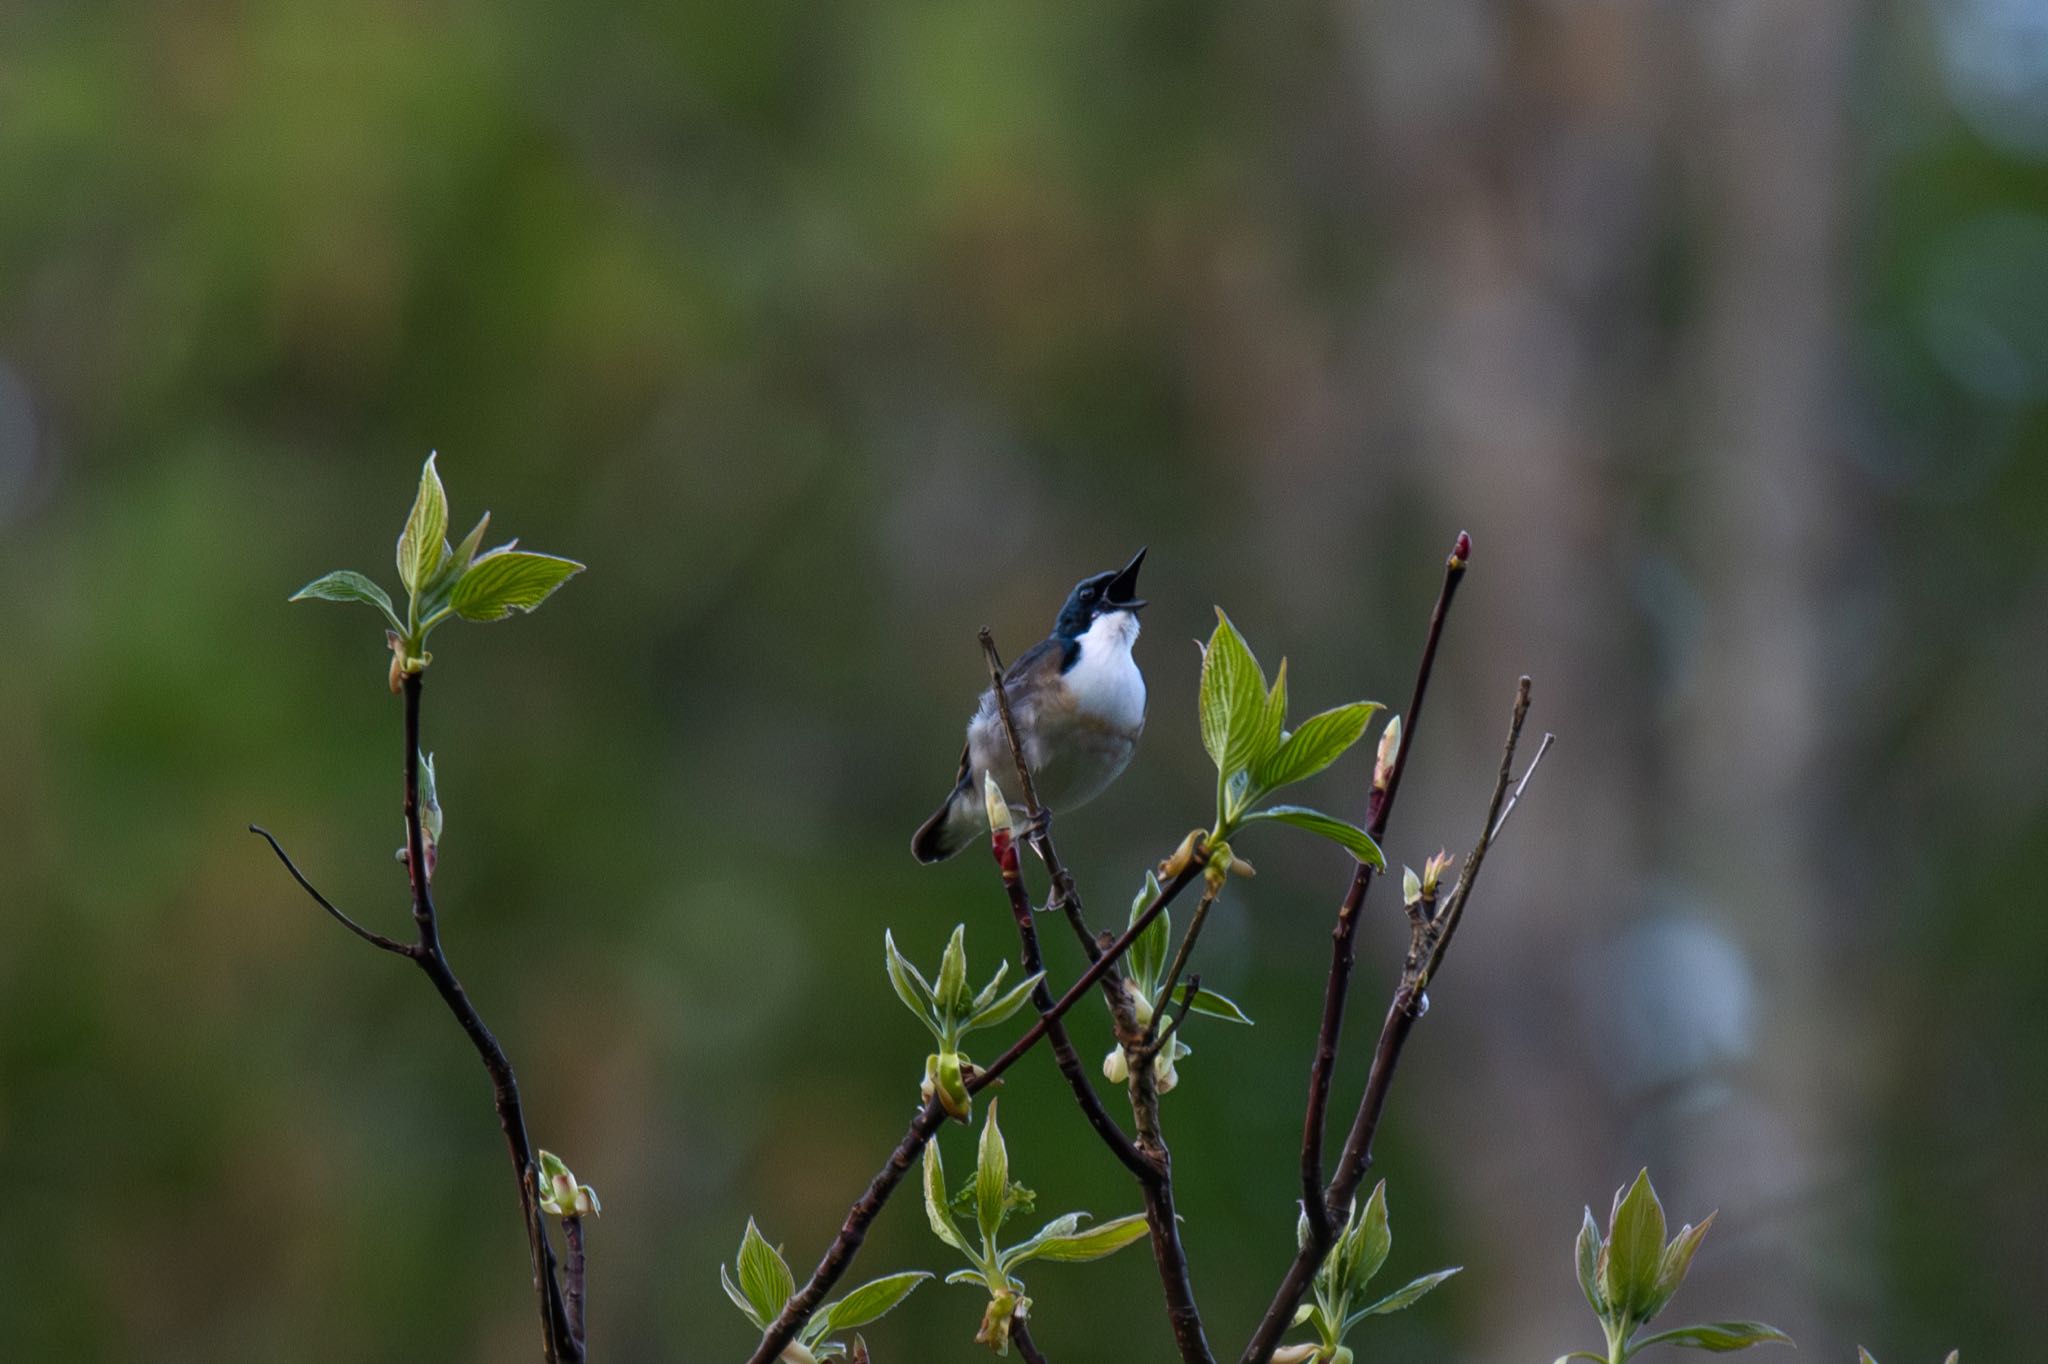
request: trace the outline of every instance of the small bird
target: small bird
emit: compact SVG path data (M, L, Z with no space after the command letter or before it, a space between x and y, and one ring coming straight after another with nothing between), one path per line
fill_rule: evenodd
M1040 805L1057 813L1076 809L1102 792L1127 767L1145 723L1146 689L1131 650L1141 630L1137 613L1148 603L1134 594L1146 550L1142 548L1124 568L1085 577L1070 593L1048 638L1018 656L1004 673L1004 684L1019 739ZM1023 804L1016 769L993 686L984 692L970 724L954 787L939 808L915 831L911 850L920 863L934 863L952 856L989 828L982 778L990 774L1012 805Z

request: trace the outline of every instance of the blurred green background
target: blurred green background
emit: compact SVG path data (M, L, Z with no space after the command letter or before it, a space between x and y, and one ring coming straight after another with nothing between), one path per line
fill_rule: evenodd
M1677 1311L1774 1320L1814 1359L2023 1358L2037 1328L2048 1121L2048 730L2038 718L2048 630L2048 5L2038 0L1458 0L791 3L15 4L0 24L0 1056L0 1296L10 1357L43 1361L503 1361L533 1353L523 1249L482 1074L424 982L340 933L242 828L267 823L338 902L375 926L402 926L398 720L373 613L283 598L336 566L382 578L422 457L438 448L455 513L592 565L537 617L440 633L425 714L448 820L439 880L449 952L521 1068L534 1132L603 1192L591 1304L597 1359L738 1359L750 1337L714 1281L750 1213L807 1268L903 1126L926 1044L879 969L883 925L927 962L960 920L983 968L1014 941L987 865L913 866L906 839L949 782L988 623L1011 654L1041 635L1070 583L1145 544L1151 724L1133 771L1060 834L1100 921L1207 808L1213 780L1194 733L1195 648L1220 601L1310 709L1362 695L1402 705L1444 549L1462 525L1478 544L1388 849L1398 862L1471 841L1519 671L1559 743L1500 850L1402 1072L1381 1151L1398 1235L1390 1275L1464 1263L1453 1286L1358 1338L1367 1358L1540 1361L1597 1339L1569 1270L1577 1217L1649 1162L1674 1215L1723 1214ZM1210 1334L1233 1358L1291 1249L1298 1116L1343 853L1283 830L1246 841L1262 872L1219 909L1201 967L1259 1026L1198 1025L1166 1114ZM1039 1341L1062 1362L1171 1357L1149 1262L1137 1252L1033 1275ZM1003 1091L1015 1167L1050 1211L1138 1206L1039 1057ZM870 1334L882 1361L972 1360L973 1293L932 1286ZM1368 926L1337 1109L1348 1114L1403 934L1386 894ZM947 1267L908 1197L882 1218L861 1268ZM1304 794L1356 816L1370 763L1360 754Z

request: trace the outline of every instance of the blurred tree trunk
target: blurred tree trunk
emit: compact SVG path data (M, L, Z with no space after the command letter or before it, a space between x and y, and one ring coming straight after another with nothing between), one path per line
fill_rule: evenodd
M1358 154L1394 240L1383 297L1369 303L1372 410L1355 414L1390 472L1428 454L1428 499L1472 524L1479 577L1460 626L1485 664L1450 668L1466 716L1487 715L1517 670L1536 675L1537 723L1564 736L1549 782L1515 834L1513 886L1496 885L1449 990L1487 1003L1446 1014L1480 1068L1453 1074L1445 1048L1411 1070L1403 1108L1434 1114L1424 1137L1464 1179L1452 1239L1493 1237L1483 1359L1519 1359L1576 1342L1588 1325L1563 1270L1578 1202L1600 1203L1645 1160L1678 1217L1725 1208L1719 1243L1688 1296L1700 1312L1740 1308L1800 1332L1823 1324L1807 1228L1787 1224L1831 1179L1813 1160L1854 1099L1827 1048L1846 1031L1824 935L1831 916L1816 856L1838 821L1817 761L1838 742L1827 682L1832 628L1823 586L1853 511L1839 505L1828 436L1841 348L1848 71L1857 7L1848 0L1690 5L1363 0L1344 11L1367 141ZM1435 730L1432 768L1483 771L1491 727L1465 720ZM1403 813L1411 838L1469 837L1472 811L1425 797ZM1574 1087L1551 1068L1575 1049L1586 1063Z

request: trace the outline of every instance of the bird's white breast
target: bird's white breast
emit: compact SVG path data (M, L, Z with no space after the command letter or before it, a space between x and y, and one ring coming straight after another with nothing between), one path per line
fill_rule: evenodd
M1099 616L1080 639L1080 656L1064 678L1078 713L1088 721L1133 736L1143 726L1146 698L1145 684L1131 652L1139 631L1139 622L1133 612L1119 611Z

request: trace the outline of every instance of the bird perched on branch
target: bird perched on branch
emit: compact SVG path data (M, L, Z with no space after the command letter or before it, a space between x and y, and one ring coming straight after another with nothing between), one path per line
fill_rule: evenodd
M1040 804L1049 811L1074 810L1102 792L1129 764L1144 723L1147 691L1131 650L1140 630L1138 613L1147 603L1136 595L1136 582L1146 551L1142 548L1125 567L1084 578L1068 596L1049 637L1017 657L1003 676L1015 728ZM984 692L970 724L954 787L942 804L915 832L911 851L921 863L933 863L952 856L989 828L982 779L990 774L1013 806L1024 802L994 687Z

